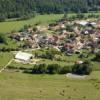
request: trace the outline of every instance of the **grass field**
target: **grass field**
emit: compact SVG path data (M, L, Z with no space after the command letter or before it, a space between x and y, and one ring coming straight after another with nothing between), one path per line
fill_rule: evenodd
M100 100L100 95L99 97L100 91L100 75L100 71L96 71L92 73L88 78L84 80L80 80L68 79L63 75L34 75L18 73L14 72L14 73L5 72L0 74L0 100Z
M35 75L27 74L19 72L10 71L6 70L4 72L0 73L0 100L100 100L100 63L98 62L93 62L93 70L95 70L97 71L93 71L92 74L85 79L84 80L70 79L66 78L65 75L49 75L45 74L41 75ZM51 14L53 15L40 15L36 17L29 20L23 21L18 21L4 22L0 23L0 32L9 32L13 30L18 30L27 24L28 26L29 24L33 25L38 22L44 23L48 23L59 19L64 15L62 14L55 14L57 15ZM51 64L53 63L57 63L63 66L73 64L72 62L74 62L79 59L76 55L72 56L62 57L66 60L65 62L48 60L46 59L41 61L41 63ZM5 53L0 52L0 69L6 65L13 57L12 53L8 52L3 52ZM16 63L12 62L11 65L17 67L21 67L25 68L29 67L33 67L33 65L25 65L18 63ZM13 42L12 45L10 46L13 46ZM1 47L3 46L1 45L0 45Z
M4 53L0 52L0 69L6 65L13 57L13 55L11 53L7 52Z
M16 21L12 21L14 20L5 22L0 22L0 34L1 32L6 33L11 32L13 30L21 30L19 29L23 28L24 25L33 25L37 23L48 23L53 22L60 19L61 17L62 19L63 14L51 14L47 15L39 15L34 18L28 19L30 20ZM95 12L92 14L99 15L100 15L100 12ZM92 13L85 13L85 17L86 16L90 14ZM72 13L67 16L77 15L76 14L72 14Z
M52 14L48 15L39 15L34 18L28 19L30 20L17 21L3 22L0 23L0 33L3 32L3 33L10 32L13 30L21 30L19 29L23 28L24 25L33 25L37 23L49 23L56 20L60 19L63 15L64 14Z
M70 79L66 78L65 75L46 75L48 74L38 75L26 74L24 73L11 71L5 70L4 72L0 73L0 100L100 100L100 95L99 97L100 89L100 69L99 67L100 63L95 62L94 67L97 66L97 67L99 71L93 71L92 74L85 79L84 80ZM1 67L5 65L9 62L10 58L11 60L13 56L11 53L0 53L0 63ZM29 65L24 65L22 66L22 64L13 64L13 65L23 67L29 67ZM45 63L58 63L58 62L55 61L53 62L49 60L45 60ZM62 64L67 64L66 62L64 63L60 63L58 64L64 65ZM70 56L70 60L74 60L72 56L71 58ZM75 56L73 57L75 58L77 57Z

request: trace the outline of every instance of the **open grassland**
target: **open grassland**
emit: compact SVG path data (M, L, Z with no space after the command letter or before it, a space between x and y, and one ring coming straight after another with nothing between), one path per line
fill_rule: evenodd
M51 14L49 15L39 15L34 18L28 19L30 20L16 21L12 21L8 22L10 21L6 22L1 22L0 25L0 32L6 33L7 32L11 32L13 30L21 30L19 29L23 28L24 25L33 25L37 23L49 23L60 19L63 15L64 14Z
M63 16L63 14L50 14L48 15L38 15L35 17L28 20L16 21L12 19L8 20L5 22L0 22L0 34L1 32L6 33L13 31L11 30L16 30L17 31L21 29L21 27L22 29L24 25L33 25L37 23L41 23L42 24L43 23L44 24L53 22L58 20L62 18ZM100 15L100 12L95 12L92 14L99 15ZM86 13L84 14L87 18L87 16L91 14L92 13ZM72 13L67 15L69 16L69 17L73 15L77 15Z
M14 56L10 53L8 52L2 53L4 52L0 52L0 69L4 67L13 57Z
M84 80L80 80L70 79L66 78L64 75L35 75L19 73L14 72L14 73L5 72L0 74L0 100L100 100L100 76L100 71L94 71L88 78Z
M92 74L85 79L83 80L72 79L68 79L65 75L49 75L45 74L39 75L26 74L24 73L11 71L5 70L4 72L0 73L0 100L100 100L100 95L99 97L100 89L100 68L99 68L100 63L94 62L94 69L95 67L99 70L97 71L93 71ZM9 60L13 58L13 55L10 53L0 53L0 66L2 66L6 65L9 61ZM12 62L11 66L12 65L14 65L14 66L26 68L33 67L33 64L32 66L28 65L24 65L19 63L19 64ZM49 64L54 63L59 63L56 61L47 60L44 60L42 61ZM70 56L71 57L66 57L67 60L69 58L71 61L73 57ZM58 64L64 65L69 63L67 63L67 62L61 63ZM74 58L78 59L77 58L77 56L74 56Z

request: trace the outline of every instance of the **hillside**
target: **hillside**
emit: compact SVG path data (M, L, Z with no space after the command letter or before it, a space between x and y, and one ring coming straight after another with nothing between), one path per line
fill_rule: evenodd
M40 14L49 13L56 13L71 12L82 12L95 11L99 11L100 9L100 0L0 0L0 21L2 21L6 19L7 18L28 18L35 15L33 14L36 13L42 13Z

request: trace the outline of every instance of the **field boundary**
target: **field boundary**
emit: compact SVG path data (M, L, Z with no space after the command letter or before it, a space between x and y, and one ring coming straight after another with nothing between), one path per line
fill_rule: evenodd
M6 69L8 65L10 65L14 59L11 59L1 70L0 68L0 73Z

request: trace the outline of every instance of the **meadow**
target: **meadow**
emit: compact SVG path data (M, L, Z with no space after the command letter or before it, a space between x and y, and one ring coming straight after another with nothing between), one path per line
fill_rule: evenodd
M93 69L94 71L85 79L84 80L72 79L67 78L65 75L47 75L49 74L35 75L18 72L15 72L11 70L6 70L1 73L0 74L0 100L100 100L100 63L98 62L92 62L93 64ZM59 19L64 15L62 14L52 14L48 15L40 15L28 20L20 21L12 21L4 22L0 23L0 32L7 33L13 30L17 30L21 29L24 25L33 25L37 23L50 23L55 21ZM40 63L44 63L48 64L57 63L63 66L73 64L72 62L74 62L79 59L78 56L74 55L75 56L63 56L63 58L66 62L59 61L55 61L44 59L42 59ZM12 53L8 52L0 52L0 69L6 65L14 56ZM32 65L25 65L18 63L12 62L11 65L15 67L31 68L34 66ZM13 46L13 44L9 46ZM91 59L90 57L89 59ZM2 48L2 45L1 46Z
M36 75L23 73L10 70L5 70L1 73L0 74L0 100L100 100L100 95L99 97L100 89L100 68L99 68L100 63L98 62L94 62L94 64L93 68L96 68L96 71L93 71L87 78L82 80L80 79L70 79L68 78L64 75L47 75L49 74ZM14 56L13 54L9 52L5 52L5 53L0 52L0 69L8 63ZM46 60L42 60L41 63L51 64L52 63L58 63L62 65L66 65L69 63L65 62L62 62L49 60L45 59ZM13 62L10 64L16 67L28 68L32 67L31 68L34 66L19 64L21 63L16 64ZM62 57L68 61L73 61L76 59L78 59L76 55L68 57L70 56Z
M0 33L3 33L1 32L6 33L11 32L13 30L17 31L21 29L21 27L22 29L24 25L33 25L37 23L48 23L53 22L60 19L63 15L64 14L52 14L48 15L39 15L35 17L28 20L16 21L12 21L14 20L5 22L0 22Z
M13 57L12 53L6 52L5 53L1 52L0 53L0 69L4 67Z
M47 15L37 15L36 17L26 20L17 21L14 19L15 20L12 19L8 20L5 22L0 22L0 33L8 33L12 31L17 31L24 27L24 25L35 25L37 23L43 24L42 23L44 24L51 23L58 20L62 18L64 14L49 14ZM100 15L100 12L95 12L91 13L84 13L84 14L86 17L91 14L98 15ZM77 15L75 13L71 13L67 15L70 17L73 15Z
M65 75L36 75L26 74L15 72L13 73L9 72L4 72L0 74L0 100L100 100L100 95L99 97L100 91L100 71L94 71L90 76L83 80L72 79L68 79Z

